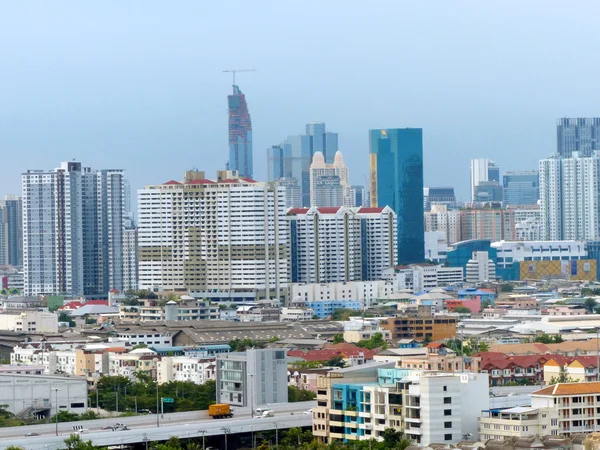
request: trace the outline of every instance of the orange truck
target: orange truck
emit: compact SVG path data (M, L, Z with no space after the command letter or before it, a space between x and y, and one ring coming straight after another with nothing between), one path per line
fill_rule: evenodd
M233 417L233 412L229 404L210 404L208 410L209 416L215 419L228 418Z

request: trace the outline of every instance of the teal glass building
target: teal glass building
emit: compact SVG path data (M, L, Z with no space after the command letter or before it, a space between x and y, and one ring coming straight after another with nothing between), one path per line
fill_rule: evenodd
M398 219L398 264L404 264L420 262L424 261L424 243L423 166L423 151L422 128L405 128L403 129L386 129L370 130L369 134L370 150L370 182L371 206L378 207L384 207L388 205L396 212Z

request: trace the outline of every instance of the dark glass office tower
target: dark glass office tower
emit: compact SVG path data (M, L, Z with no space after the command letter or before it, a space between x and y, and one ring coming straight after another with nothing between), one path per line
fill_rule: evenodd
M422 128L406 128L404 129L388 129L370 130L371 207L384 207L388 205L396 212L398 219L398 264L404 264L424 261L424 237L423 178L423 159Z
M253 171L252 131L251 119L245 97L237 85L233 85L233 94L228 96L229 126L229 163L228 168L231 170L237 170L241 177L245 177L252 178Z

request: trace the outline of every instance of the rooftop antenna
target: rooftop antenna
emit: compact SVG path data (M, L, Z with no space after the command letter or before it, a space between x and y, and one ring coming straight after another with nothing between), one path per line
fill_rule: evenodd
M232 73L233 75L233 85L236 85L235 76L237 72L254 72L257 70L255 69L231 69L227 70L223 70L223 73Z

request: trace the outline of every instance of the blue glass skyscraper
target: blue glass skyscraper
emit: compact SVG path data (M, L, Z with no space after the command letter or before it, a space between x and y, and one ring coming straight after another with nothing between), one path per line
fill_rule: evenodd
M398 264L404 264L424 261L424 246L423 163L422 128L406 128L404 129L387 129L369 130L371 181L370 179L371 206L382 207L388 205L396 212L398 219Z

